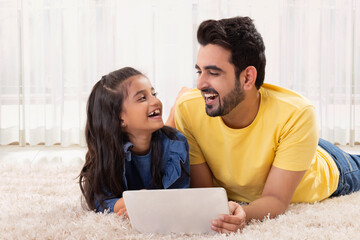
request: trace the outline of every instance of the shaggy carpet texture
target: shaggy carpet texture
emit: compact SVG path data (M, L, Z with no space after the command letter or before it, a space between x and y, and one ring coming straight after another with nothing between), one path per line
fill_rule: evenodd
M292 204L286 213L274 219L266 219L262 221L254 221L250 223L240 232L226 236L222 234L204 234L200 235L178 234L142 234L132 230L128 219L112 214L99 214L85 210L81 207L80 194L77 176L80 170L81 165L41 164L30 165L0 164L0 239L165 239L273 239L360 239L360 193L356 193L346 196L339 197L312 204Z

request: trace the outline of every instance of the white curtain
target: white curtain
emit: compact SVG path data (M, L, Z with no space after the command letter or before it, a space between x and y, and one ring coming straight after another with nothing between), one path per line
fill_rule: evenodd
M74 144L85 145L84 135L86 102L92 87L103 75L125 66L132 66L145 73L152 82L164 105L164 120L181 86L195 87L196 78L194 67L197 53L196 29L204 19L217 19L235 16L251 16L265 41L267 61L265 82L287 87L299 92L310 99L316 106L322 137L333 142L351 145L360 141L360 5L358 0L281 0L272 1L262 0L254 1L232 0L12 0L0 0L0 145L15 143L23 146L39 144L68 146Z

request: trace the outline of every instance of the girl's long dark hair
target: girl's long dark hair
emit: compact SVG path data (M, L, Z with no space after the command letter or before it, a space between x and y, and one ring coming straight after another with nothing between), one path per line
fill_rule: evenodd
M120 117L123 101L127 96L127 85L123 82L131 77L144 74L130 67L126 67L113 72L105 76L95 84L90 94L87 105L87 120L85 130L85 134L88 150L85 159L85 163L79 175L79 185L87 204L89 210L95 210L95 194L98 198L97 200L102 206L104 200L117 197L121 197L124 190L122 182L122 176L125 156L124 145L129 140L127 134L122 131ZM152 152L152 159L151 168L153 181L151 185L155 188L162 188L160 164L162 150L159 135L160 132L164 132L169 138L174 139L176 133L174 129L164 126L163 128L153 133L151 142Z

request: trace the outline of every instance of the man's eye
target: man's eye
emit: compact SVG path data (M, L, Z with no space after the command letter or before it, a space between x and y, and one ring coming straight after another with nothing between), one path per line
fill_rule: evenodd
M213 76L218 76L220 74L216 73L210 72L208 73Z
M196 70L196 74L200 75L201 73L202 72L198 70L197 72Z

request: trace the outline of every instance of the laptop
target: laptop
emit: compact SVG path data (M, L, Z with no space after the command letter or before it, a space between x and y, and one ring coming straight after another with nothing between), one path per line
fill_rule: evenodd
M132 228L143 233L184 233L191 234L216 232L211 230L211 220L218 217L221 214L229 214L228 201L226 191L220 187L212 188L198 188L155 190L132 190L124 191L123 196Z

